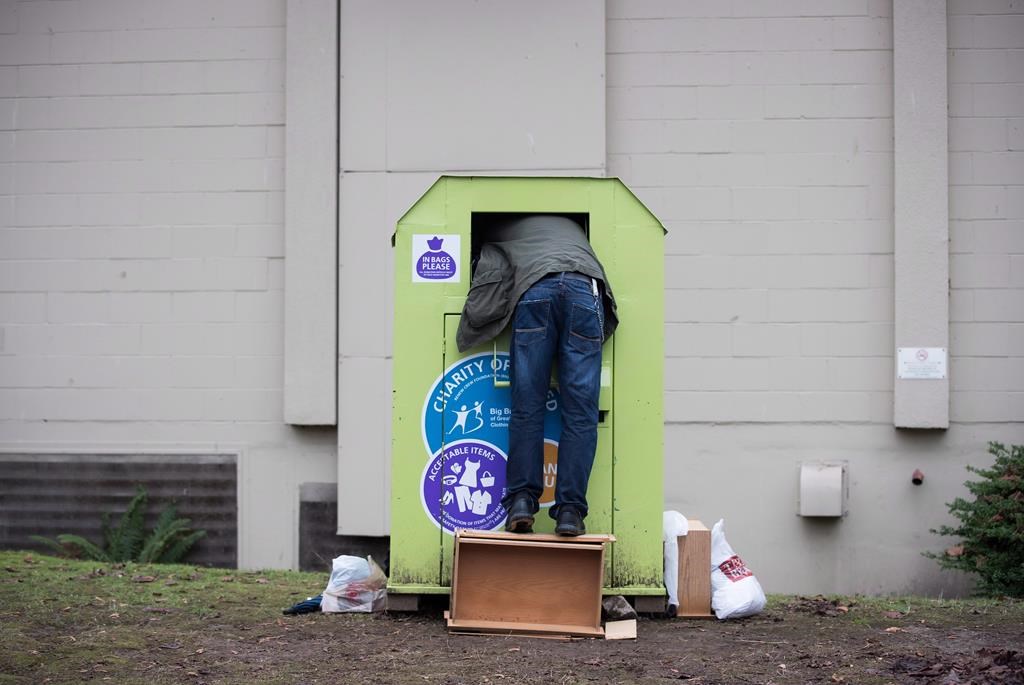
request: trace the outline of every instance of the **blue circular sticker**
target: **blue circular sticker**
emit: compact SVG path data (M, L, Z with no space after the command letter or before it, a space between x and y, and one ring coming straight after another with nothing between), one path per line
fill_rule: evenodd
M422 420L422 435L427 454L433 456L447 443L454 440L470 439L491 444L504 453L508 452L508 425L511 413L511 394L508 386L510 358L506 351L496 354L480 353L459 360L452 365L434 382L425 399ZM544 425L544 438L557 444L561 433L560 395L556 389L549 389L547 398ZM503 382L507 385L495 385Z
M501 526L505 519L505 512L500 503L506 491L506 455L489 444L472 440L464 440L448 444L428 462L423 474L421 496L424 507L436 524L449 534L458 529L491 530Z

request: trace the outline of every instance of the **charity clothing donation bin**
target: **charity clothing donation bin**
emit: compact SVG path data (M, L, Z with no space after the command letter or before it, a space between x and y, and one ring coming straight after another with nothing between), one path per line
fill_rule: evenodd
M603 346L597 451L587 494L590 511L585 523L590 533L612 533L616 539L605 558L605 593L631 596L652 610L664 597L662 545L663 478L663 227L657 219L618 179L575 178L440 177L399 221L393 239L395 264L390 575L388 590L396 608L415 608L418 596L450 592L455 530L502 530L510 409L508 329L494 341L460 354L455 335L470 285L473 260L492 225L513 215L550 214L569 216L582 225L615 293L620 325ZM561 425L558 388L553 373L544 426L545 489L533 530L552 532L555 524L546 511L553 503Z

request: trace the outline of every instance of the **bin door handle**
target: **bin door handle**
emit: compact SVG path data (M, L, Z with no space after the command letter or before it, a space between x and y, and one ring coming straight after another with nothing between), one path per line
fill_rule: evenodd
M492 368L494 372L493 381L493 386L496 388L501 388L510 387L511 384L509 380L502 381L498 379L497 369L500 368L497 359L497 341L495 340L493 344L493 351Z

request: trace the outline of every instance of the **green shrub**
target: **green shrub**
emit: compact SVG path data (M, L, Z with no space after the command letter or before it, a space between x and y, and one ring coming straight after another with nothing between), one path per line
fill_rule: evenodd
M968 470L983 479L975 481L968 481L964 484L974 497L972 502L959 497L947 505L950 513L961 522L955 526L942 526L932 533L959 538L960 542L940 554L926 553L928 557L936 559L943 568L955 569L978 575L978 594L1024 597L1024 477L1024 445L1011 445L1008 450L1003 444L991 442L988 450L995 458L993 465L988 469L967 466Z
M102 548L81 536L70 534L60 534L54 540L40 536L31 536L31 539L46 545L61 555L106 562L174 563L180 560L198 540L206 535L205 530L193 530L189 527L190 519L178 518L175 506L171 503L161 513L153 530L147 534L144 521L148 498L146 490L140 485L116 527L110 526L110 514L103 514L102 533L104 544Z

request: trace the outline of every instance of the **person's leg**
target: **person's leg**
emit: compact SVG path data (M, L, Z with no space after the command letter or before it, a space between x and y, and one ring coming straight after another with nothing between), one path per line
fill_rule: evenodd
M571 507L582 517L586 517L588 510L586 492L595 455L597 440L598 402L600 390L602 328L600 295L595 296L590 282L577 279L566 279L564 306L560 312L562 335L559 342L559 389L561 398L562 432L558 452L558 469L556 483L555 503L550 513L556 520L563 508Z
M506 475L507 493L501 503L508 512L517 494L524 493L531 499L530 514L537 513L539 498L543 491L543 428L551 371L558 337L552 321L553 299L557 292L557 280L543 279L530 288L521 298L515 309L510 350L511 412L509 427L509 456Z

